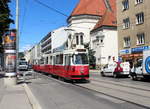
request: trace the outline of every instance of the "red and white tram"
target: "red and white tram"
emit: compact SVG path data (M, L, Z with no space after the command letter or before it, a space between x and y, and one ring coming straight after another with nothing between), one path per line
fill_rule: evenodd
M86 49L73 49L71 50L65 50L62 52L58 52L50 54L44 56L44 58L40 60L40 64L34 64L33 67L34 70L40 72L48 73L60 77L71 80L88 80L89 78L89 69L88 58Z

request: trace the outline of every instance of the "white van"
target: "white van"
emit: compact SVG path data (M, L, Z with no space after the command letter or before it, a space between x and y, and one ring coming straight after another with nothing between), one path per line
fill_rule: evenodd
M101 75L104 76L113 76L115 78L119 76L127 76L128 78L130 71L130 66L129 62L113 62L106 64L103 68L101 72Z

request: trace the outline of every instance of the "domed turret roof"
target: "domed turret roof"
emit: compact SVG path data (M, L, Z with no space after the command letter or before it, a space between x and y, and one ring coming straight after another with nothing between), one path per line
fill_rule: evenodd
M94 30L100 27L105 26L117 26L116 11L116 0L109 0L109 5L106 10L103 16L102 17L97 23L94 28Z
M106 9L105 2L104 0L80 0L76 7L75 9L74 7L74 9L70 16L85 15L93 15L102 16L105 12Z

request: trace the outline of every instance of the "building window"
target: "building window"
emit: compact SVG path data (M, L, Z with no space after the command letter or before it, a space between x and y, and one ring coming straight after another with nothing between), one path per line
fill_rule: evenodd
M123 29L129 28L130 26L130 22L129 18L125 18L127 19L123 19Z
M143 2L143 0L135 0L135 4L138 4Z
M76 36L76 44L79 45L79 36Z
M125 37L124 40L124 47L130 47L131 44L130 37Z
M83 35L80 36L80 41L82 42L80 42L82 46L83 44Z
M137 34L137 45L145 44L145 34L143 33L139 34Z
M144 13L142 12L137 14L136 15L136 24L140 24L144 23Z
M128 9L129 8L129 4L128 0L123 0L122 3L123 7L123 11Z

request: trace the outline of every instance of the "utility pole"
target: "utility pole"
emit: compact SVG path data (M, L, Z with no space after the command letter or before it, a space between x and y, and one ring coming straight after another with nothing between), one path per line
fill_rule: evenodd
M16 0L16 74L18 71L19 57L19 0Z

